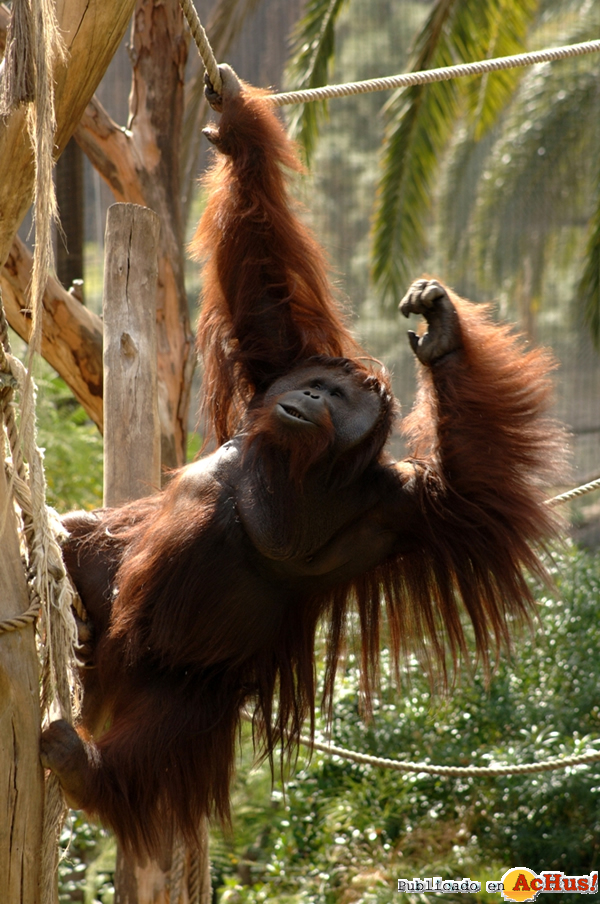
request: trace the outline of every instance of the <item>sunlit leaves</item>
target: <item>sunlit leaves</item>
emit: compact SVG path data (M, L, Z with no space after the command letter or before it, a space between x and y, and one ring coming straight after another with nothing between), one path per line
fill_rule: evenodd
M548 64L528 74L512 107L501 137L496 144L483 177L473 231L479 238L478 256L481 264L488 268L493 278L499 281L517 269L520 261L531 254L536 235L544 243L550 236L549 224L574 221L576 212L586 206L587 199L581 196L582 186L590 181L582 177L590 173L590 162L595 158L599 131L591 112L598 108L598 79L596 67L588 58L564 62L560 67Z
M590 233L586 249L586 258L584 271L579 286L580 299L583 305L585 321L589 328L594 343L600 350L600 172L599 170L596 188L596 209L592 221Z
M314 88L327 84L335 50L335 25L347 0L309 0L306 14L298 24L294 32L294 41L291 58L287 70L288 79L296 90ZM326 114L327 107L326 102L313 102L296 106L292 112L290 124L291 134L298 138L304 150L307 160L310 160L318 133L319 122Z
M397 93L387 105L389 122L383 154L383 168L375 216L373 267L374 278L385 294L398 298L411 274L410 269L426 247L428 213L440 155L450 139L461 103L468 109L476 135L483 135L510 97L517 74L497 73L483 79L461 79L406 89ZM522 51L528 23L537 5L536 0L481 0L477 4L465 0L436 0L429 16L416 41L412 69L416 71Z

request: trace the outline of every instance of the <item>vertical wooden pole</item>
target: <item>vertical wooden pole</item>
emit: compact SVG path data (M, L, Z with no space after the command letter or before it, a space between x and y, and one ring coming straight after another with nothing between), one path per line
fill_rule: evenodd
M113 204L108 210L105 251L103 314L104 329L104 505L112 507L150 494L160 488L160 431L158 415L156 336L157 250L160 225L158 215L149 209L135 204Z
M115 204L108 211L105 253L104 303L104 505L115 506L154 492L160 485L160 429L158 412L156 342L156 295L159 218L153 211L133 204ZM142 865L128 859L117 849L116 904L188 904L189 898L186 890L177 902L170 899L169 889L171 850L166 850L159 860ZM210 875L207 842L203 847L204 857L199 869L202 904L210 903ZM191 865L186 862L186 887Z
M158 239L160 224L158 216L152 210L137 205L118 203L108 209L105 248L103 310L104 336L104 506L113 507L155 492L160 487L160 440L158 411L156 345L156 296ZM126 860L119 848L117 855L116 904L169 904L165 872L160 871L158 884L145 874L148 870Z
M0 902L24 904L39 904L43 800L43 772L39 758L40 718L38 661L33 623L9 633L0 633ZM4 468L4 433L0 426L0 621L13 618L27 611L29 603L12 502L9 497Z

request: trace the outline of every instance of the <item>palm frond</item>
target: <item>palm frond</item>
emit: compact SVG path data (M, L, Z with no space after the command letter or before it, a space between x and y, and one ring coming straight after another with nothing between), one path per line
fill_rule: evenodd
M474 235L478 237L476 251L481 271L487 271L494 281L501 281L516 271L534 235L538 233L548 234L548 223L572 222L586 210L588 203L584 187L591 182L591 163L596 157L598 130L592 124L597 120L598 86L596 67L587 60L578 59L566 62L560 67L548 65L528 74L513 105L501 138L496 144L482 182L482 189L473 224Z
M286 71L286 80L293 89L305 89L318 87L327 84L335 50L335 26L341 12L349 0L311 0L306 13L294 30L292 52ZM314 102L299 105L295 108L290 119L290 133L299 140L308 162L312 157L320 123L327 113L327 102Z
M592 219L590 232L585 253L585 265L578 289L578 293L583 306L583 314L585 322L589 328L592 340L596 348L600 351L600 170L598 173L595 212Z
M432 181L439 153L449 137L449 121L440 115L441 111L448 112L451 121L456 113L456 88L453 82L442 82L432 86L434 90L426 92L421 86L408 90L405 103L386 138L383 162L383 175L378 189L376 218L373 233L373 278L384 294L398 302L403 293L412 261L426 244L426 217L430 207Z
M540 0L496 0L491 3L468 4L462 14L457 17L452 38L455 51L460 58L465 60L488 59L518 54L525 50L525 39ZM521 68L494 73L489 73L477 78L464 80L464 88L475 140L479 140L495 122L511 97L523 73ZM485 57L480 55L485 50Z
M456 82L441 82L428 86L416 86L396 92L387 104L388 126L384 142L381 179L379 185L373 229L373 278L384 294L397 300L407 279L411 260L424 244L424 224L429 205L431 182L438 153L442 149L435 140L435 135L445 139L449 133L450 116L454 113ZM411 70L416 71L452 63L446 36L447 24L456 6L465 0L437 0L416 39ZM449 107L449 116L444 112Z
M401 293L409 271L424 251L426 244L426 221L439 159L451 136L461 100L466 97L471 116L479 121L481 134L490 125L510 95L514 78L499 73L491 76L483 86L480 80L456 80L411 88L397 92L387 105L388 126L383 157L382 174L375 211L373 233L373 278L384 294L397 298ZM476 60L495 54L522 50L527 26L538 0L477 0L436 0L416 42L412 67L414 71Z

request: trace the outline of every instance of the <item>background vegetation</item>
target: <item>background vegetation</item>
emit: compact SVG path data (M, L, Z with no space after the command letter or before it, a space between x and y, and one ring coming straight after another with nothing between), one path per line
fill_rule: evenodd
M597 868L600 857L600 765L525 776L451 779L419 774L406 775L318 755L288 783L285 799L278 785L269 799L266 767L245 775L237 782L235 841L222 837L212 845L216 876L226 884L222 902L258 902L272 900L291 902L385 902L410 898L396 893L396 879L417 876L469 877L482 882L500 878L510 866L525 865L534 870L557 869L573 875ZM479 675L462 680L448 696L431 697L428 680L413 666L409 684L399 695L385 669L380 700L370 725L358 717L358 674L352 658L338 692L332 741L336 744L380 756L441 764L478 765L526 763L600 746L599 623L600 564L585 554L569 549L557 556L553 571L558 586L553 594L540 594L540 621L532 636L521 636L511 660L503 659L488 688ZM466 898L489 901L486 891Z

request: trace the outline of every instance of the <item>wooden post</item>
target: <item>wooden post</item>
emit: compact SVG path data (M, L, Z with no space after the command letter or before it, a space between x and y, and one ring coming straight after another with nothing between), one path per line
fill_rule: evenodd
M33 623L9 633L0 633L0 902L26 904L39 904L43 800L43 772L39 757L40 719L39 692L39 671ZM13 618L27 611L29 602L12 503L9 497L4 468L4 434L0 427L0 621Z
M103 310L104 336L104 495L104 506L113 507L155 492L160 487L160 446L157 393L156 332L156 296L158 239L160 224L158 216L150 209L132 204L118 203L108 209L105 245ZM117 856L116 895L117 904L167 904L165 882L162 889L144 888L143 892L137 865L126 861L119 848Z
M109 207L106 232L103 311L104 332L104 505L112 507L150 494L160 488L160 432L158 414L156 337L156 298L158 237L160 225L158 216L150 209L136 205L119 203Z
M103 315L104 321L104 505L115 506L154 492L160 485L160 430L158 412L156 345L156 295L159 218L153 211L137 205L120 203L109 208L106 235ZM188 904L190 898L185 890L179 901L171 900L169 891L170 849L158 861L141 864L128 860L118 848L115 887L117 904ZM202 879L201 904L210 903L210 874L206 842L203 848L205 855L200 871ZM186 877L191 872L187 862Z

